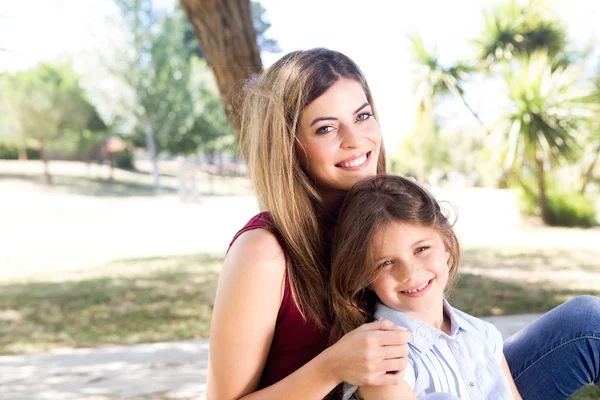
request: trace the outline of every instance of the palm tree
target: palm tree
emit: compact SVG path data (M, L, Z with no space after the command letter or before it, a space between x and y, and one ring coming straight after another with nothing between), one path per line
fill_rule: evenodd
M413 76L414 82L413 90L414 94L414 100L417 112L416 119L416 131L425 134L436 134L435 102L441 96L452 94L458 97L469 111L489 134L489 131L475 110L469 105L464 96L464 91L462 84L475 69L466 63L460 62L448 67L442 65L435 51L428 51L420 35L416 34L409 36L411 44L410 49L414 66ZM417 137L415 143L415 150L417 154L417 162L416 171L418 180L424 181L425 177L423 151L423 137Z
M544 50L558 62L568 62L568 58L565 53L566 43L566 28L556 17L551 7L546 3L539 0L530 0L521 5L517 0L498 2L488 11L484 11L484 29L474 42L478 48L479 58L484 64L482 69L489 69L492 64L509 60L518 56L529 55L540 50Z
M239 97L237 91L245 80L262 71L262 64L257 44L256 34L252 21L251 9L249 0L180 0L180 4L187 14L202 45L203 52L214 74L221 96L221 100L234 130L239 132L239 123L236 110L238 109L237 101Z
M480 118L477 112L469 105L464 96L464 90L462 87L462 83L468 80L471 73L475 72L475 67L463 62L458 62L454 65L445 67L441 64L435 51L429 52L426 48L422 39L419 34L410 35L412 57L415 67L414 76L415 82L414 91L416 104L420 111L432 110L437 96L450 93L457 96L469 111L486 130L487 128Z
M600 110L595 118L590 121L591 143L593 149L594 149L591 155L591 161L582 175L583 177L583 183L581 189L581 193L585 193L588 184L593 180L596 167L600 153ZM593 81L594 89L592 101L596 103L596 107L600 109L600 68L599 68L596 76Z
M576 84L577 77L569 67L556 66L555 60L545 52L536 52L513 63L508 67L505 77L510 105L507 111L501 120L500 131L506 144L506 166L512 167L518 165L531 167L535 172L541 216L544 222L548 222L549 213L546 194L545 177L549 165L562 160L572 160L577 153L578 147L577 143L584 138L586 126L594 115L597 104L590 102L592 95L587 89L580 89Z

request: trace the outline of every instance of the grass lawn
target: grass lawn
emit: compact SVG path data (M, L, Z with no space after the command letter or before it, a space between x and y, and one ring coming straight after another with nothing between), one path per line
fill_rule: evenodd
M10 281L0 284L0 354L32 353L59 347L91 347L106 344L127 344L197 338L208 336L210 319L222 254L201 254L180 256L122 260L84 271L63 273L57 276L40 276L28 281Z
M61 347L90 347L111 344L127 344L207 337L220 265L223 255L219 253L119 260L92 269L36 277L27 281L8 279L0 283L0 354L33 353ZM494 315L520 313L543 312L578 294L592 294L600 296L598 273L600 269L600 254L575 250L556 250L557 254L524 249L466 249L463 254L461 276L450 295L453 305L473 315ZM586 387L572 398L578 400L600 399L600 390L594 387ZM546 265L538 270L539 263Z

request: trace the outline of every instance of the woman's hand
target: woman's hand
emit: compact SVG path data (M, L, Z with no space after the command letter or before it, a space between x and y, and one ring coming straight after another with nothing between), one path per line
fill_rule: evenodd
M392 385L400 383L407 363L408 349L407 343L412 339L411 333L405 329L397 326L389 320L384 320L365 324L343 336L339 341L326 350L329 358L328 364L331 368L331 372L338 382L346 382L358 386L369 386Z

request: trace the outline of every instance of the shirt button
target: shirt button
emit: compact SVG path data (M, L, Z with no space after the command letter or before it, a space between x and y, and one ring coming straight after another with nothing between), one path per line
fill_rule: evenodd
M472 387L476 386L475 385L475 383L473 382L469 382L469 386Z

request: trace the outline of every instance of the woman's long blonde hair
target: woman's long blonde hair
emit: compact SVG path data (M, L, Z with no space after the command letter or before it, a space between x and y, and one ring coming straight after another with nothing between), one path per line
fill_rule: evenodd
M320 329L327 329L330 319L328 294L329 286L330 262L324 221L332 217L325 214L321 198L313 182L300 165L296 154L301 149L297 136L302 112L307 106L341 78L350 78L360 83L377 119L377 115L371 93L363 74L355 63L346 56L338 52L326 49L291 52L279 60L245 89L241 119L240 144L261 209L269 211L273 220L273 228L283 240L287 259L286 272L294 300L303 316L311 318ZM378 173L385 172L385 156L382 148L378 161Z
M434 197L425 189L415 182L403 177L390 175L380 175L357 183L349 192L341 209L333 245L332 256L331 291L334 319L329 342L334 343L347 333L361 325L372 320L377 297L368 287L377 277L378 272L371 245L378 230L387 227L390 223L397 222L414 225L432 227L438 231L450 256L448 263L449 275L446 289L451 286L456 276L460 259L460 250L457 238L452 228L452 224Z

